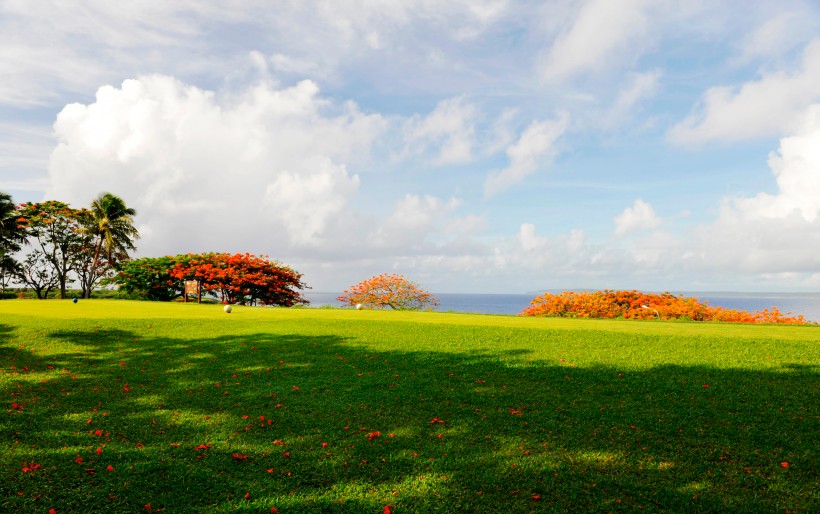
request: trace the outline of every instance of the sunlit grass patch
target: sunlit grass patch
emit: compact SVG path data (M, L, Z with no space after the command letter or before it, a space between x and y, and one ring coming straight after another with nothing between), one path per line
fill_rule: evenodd
M143 512L146 505L168 512L316 511L381 512L387 504L396 512L490 512L647 510L652 511L811 511L817 506L816 483L820 426L816 403L820 357L816 327L742 327L675 323L537 319L433 313L382 313L336 310L238 308L228 316L217 306L92 301L70 302L0 302L0 432L0 511Z

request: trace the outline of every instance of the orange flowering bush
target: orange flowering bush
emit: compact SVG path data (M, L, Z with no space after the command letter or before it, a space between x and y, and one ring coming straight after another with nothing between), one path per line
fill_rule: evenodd
M605 290L592 292L564 292L560 294L546 293L533 299L530 304L520 315L546 317L648 319L708 321L747 323L809 324L802 315L792 316L783 315L776 307L753 312L709 306L707 302L666 292L661 294L636 291L621 291Z
M411 282L401 275L393 274L381 274L365 280L344 291L345 292L336 299L346 305L361 305L368 308L389 308L397 310L418 310L438 306L438 300L430 294Z

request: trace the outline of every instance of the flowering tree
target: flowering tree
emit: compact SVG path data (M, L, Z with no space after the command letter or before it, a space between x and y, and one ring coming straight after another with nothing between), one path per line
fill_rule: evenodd
M301 274L286 266L268 260L266 256L257 256L250 254L207 253L195 255L178 256L178 261L170 271L170 276L177 280L199 280L204 291L220 298L223 303L255 304L289 306L308 303L297 290L307 287L301 280Z
M35 248L39 248L43 256L53 269L57 279L61 298L66 298L66 284L72 281L70 274L74 269L76 257L82 250L81 220L83 215L81 210L71 208L67 204L57 201L47 201L40 203L24 203L19 208L20 217L18 221L22 230L35 241Z
M346 305L355 305L360 304L368 308L390 308L396 310L419 310L427 308L432 308L438 305L438 300L430 294L408 280L403 275L389 274L382 274L370 278L350 287L336 299Z

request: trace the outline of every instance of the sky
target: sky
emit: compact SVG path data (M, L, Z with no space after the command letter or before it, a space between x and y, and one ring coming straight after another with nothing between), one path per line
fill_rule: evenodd
M820 3L810 0L541 0L145 0L137 2L37 0L1 0L0 5L0 188L18 202L54 199L84 208L101 192L113 192L137 210L138 258L211 251L261 254L295 268L314 291L338 291L378 273L399 273L435 293L531 293L559 289L637 289L649 291L820 291Z

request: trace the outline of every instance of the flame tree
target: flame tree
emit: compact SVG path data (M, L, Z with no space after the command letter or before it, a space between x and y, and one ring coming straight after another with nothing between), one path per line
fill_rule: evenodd
M118 275L112 280L124 293L152 300L171 300L182 293L182 280L198 280L204 292L218 298L224 303L275 305L288 307L308 303L298 290L308 288L302 281L302 275L291 268L262 256L248 254L205 253L181 255L170 257L137 259L121 266Z
M430 309L438 305L438 300L429 293L425 291L401 275L393 274L381 274L367 279L350 287L336 299L346 305L354 305L361 304L367 308L390 308L396 310L413 310Z

